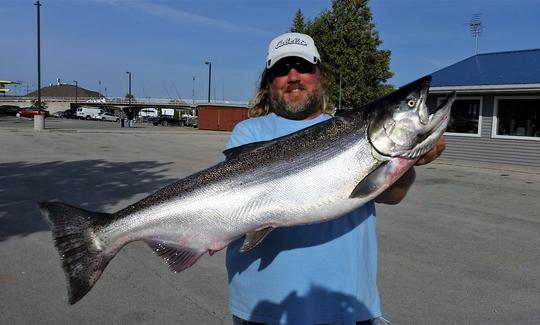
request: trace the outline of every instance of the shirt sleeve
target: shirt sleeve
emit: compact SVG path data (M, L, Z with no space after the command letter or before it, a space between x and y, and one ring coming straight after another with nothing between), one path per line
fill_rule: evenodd
M228 140L225 145L225 149L229 149L246 144L258 141L253 130L249 127L248 123L244 123L244 120L235 126Z

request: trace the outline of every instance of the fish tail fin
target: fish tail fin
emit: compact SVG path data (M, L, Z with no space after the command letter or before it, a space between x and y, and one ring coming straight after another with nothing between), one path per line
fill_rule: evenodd
M74 304L90 291L90 290L97 281L110 260L114 257L114 254L105 254L97 243L92 231L92 226L95 221L103 218L109 214L89 211L58 202L43 202L38 204L39 208L50 227L56 247L61 257L63 267L68 284L68 298L69 304Z

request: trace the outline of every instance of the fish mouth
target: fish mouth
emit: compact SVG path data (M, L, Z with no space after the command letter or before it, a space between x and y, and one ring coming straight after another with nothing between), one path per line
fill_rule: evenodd
M420 123L427 125L431 119L431 115L430 114L429 109L426 104L431 80L431 77L424 79L420 84L420 97L419 99L420 103L420 107L418 112Z
M399 154L399 156L410 159L416 159L422 156L432 149L446 130L449 120L451 108L456 96L456 92L451 92L446 98L441 105L437 106L433 113L429 115L427 123L421 132L419 132L420 138L424 138L413 148L409 150L405 150ZM424 109L428 110L427 105Z
M438 129L445 129L448 123L451 108L456 96L455 92L448 94L441 104L432 109L426 105L430 86L432 80L431 76L425 76L413 84L419 89L419 98L418 117L420 124L424 126L423 134L428 133Z
M425 131L429 132L433 130L437 130L442 129L443 133L446 128L449 120L451 108L456 97L456 92L454 91L449 94L443 101L440 105L435 108L429 115L427 123L426 122L427 130ZM426 113L430 110L426 105Z

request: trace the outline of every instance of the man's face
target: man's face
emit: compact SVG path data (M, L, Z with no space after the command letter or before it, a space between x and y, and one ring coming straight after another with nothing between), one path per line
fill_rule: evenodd
M294 57L289 57L278 61L270 70L272 81L270 85L270 99L273 111L277 114L287 118L298 120L316 116L321 113L322 105L322 92L320 72L318 67L300 58Z

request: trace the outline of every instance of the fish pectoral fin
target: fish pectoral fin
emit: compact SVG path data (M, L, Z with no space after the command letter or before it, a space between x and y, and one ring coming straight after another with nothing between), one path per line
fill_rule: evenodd
M385 162L372 171L365 177L357 185L352 192L349 197L352 198L365 198L372 194L380 191L380 190L385 184L386 179L390 173L392 173L396 166L397 160L391 160Z
M262 242L267 235L275 228L272 227L268 227L257 231L250 232L245 234L245 239L241 248L240 247L240 252L245 252L250 250L255 247Z
M167 245L157 241L147 241L148 245L153 249L156 254L164 259L168 266L173 272L177 273L182 271L192 266L207 250L199 251L192 248L179 247L175 247Z

